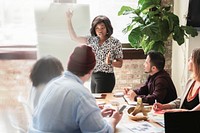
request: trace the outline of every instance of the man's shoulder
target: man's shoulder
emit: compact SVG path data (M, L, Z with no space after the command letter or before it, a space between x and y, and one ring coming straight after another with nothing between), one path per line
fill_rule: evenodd
M160 70L156 76L157 77L170 77L171 78L169 73L167 71L163 70L161 72Z
M167 71L163 70L163 71L158 73L155 77L154 80L168 81L171 80L172 81L171 77Z

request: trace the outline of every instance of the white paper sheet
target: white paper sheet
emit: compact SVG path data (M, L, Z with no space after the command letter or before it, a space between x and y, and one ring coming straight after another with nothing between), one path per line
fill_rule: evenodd
M124 126L128 128L128 129L134 133L164 133L164 129L162 128L156 127L150 123L146 121L140 121L138 122L125 124Z

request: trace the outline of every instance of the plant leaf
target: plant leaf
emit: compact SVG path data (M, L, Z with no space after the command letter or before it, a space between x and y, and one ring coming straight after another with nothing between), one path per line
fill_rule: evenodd
M148 10L150 8L155 7L159 5L160 5L161 0L139 0L138 3L139 6L141 6L141 11Z
M123 33L127 33L127 32L131 31L134 25L133 24L129 24L127 27L122 30Z
M166 12L170 11L171 7L170 4L169 6L163 7L163 10L168 11Z
M144 21L142 17L138 16L132 18L132 23L137 23L144 24Z
M173 38L176 42L177 40L178 45L179 45L183 44L185 40L184 39L184 31L181 27L177 26L174 28Z
M185 30L187 34L192 36L193 37L197 36L198 34L197 30L191 26L181 26L181 28Z
M165 49L164 42L162 41L158 41L154 43L152 49L153 50L158 51L162 53L165 53Z
M164 20L159 21L159 29L160 29L158 34L162 35L161 36L161 39L158 41L166 41L167 40L171 33L171 31L169 31L169 25L168 21L164 19Z
M145 35L149 36L151 40L158 41L162 39L162 34L161 36L159 29L160 31L159 26L156 22L151 22L151 23L143 27L142 31Z
M175 26L179 26L179 20L178 16L170 12L166 12L163 17L163 19L167 20L168 22L169 27L168 27L171 33L172 32L173 32Z
M123 15L127 15L133 13L133 11L134 9L129 6L122 6L119 12L118 11L118 16Z
M172 39L173 38L178 44L179 45L183 44L185 41L185 36L190 35L193 37L197 36L198 34L197 30L190 26L180 26L178 16L171 12L171 7L173 6L167 5L162 5L161 7L161 0L138 0L138 8L134 9L130 7L126 6L123 6L119 12L118 15L127 15L127 14L131 15L131 19L132 19L131 23L124 29L125 33L130 32L128 39L132 47L137 48L142 47L145 53L146 53L150 50L155 49L153 50L159 51L163 53L165 52L165 43L168 39Z
M139 33L140 29L138 26L137 28L133 29L130 34L129 33L128 39L131 44L132 47L139 48L140 47L140 43L142 39L142 35L143 36L141 32L140 31Z

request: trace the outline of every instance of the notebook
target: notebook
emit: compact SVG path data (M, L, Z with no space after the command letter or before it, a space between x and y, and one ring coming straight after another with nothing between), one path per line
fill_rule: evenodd
M200 132L200 111L192 111L190 112L168 112L164 113L164 119L165 129L165 133L196 133Z

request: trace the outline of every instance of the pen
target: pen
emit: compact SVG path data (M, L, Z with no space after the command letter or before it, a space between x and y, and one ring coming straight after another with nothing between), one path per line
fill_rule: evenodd
M124 101L129 105L129 104L125 97L123 96Z
M157 103L157 100L155 98L155 104ZM156 104L155 107L155 109L157 109L157 105Z
M155 103L157 103L157 100L155 98Z

